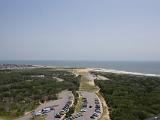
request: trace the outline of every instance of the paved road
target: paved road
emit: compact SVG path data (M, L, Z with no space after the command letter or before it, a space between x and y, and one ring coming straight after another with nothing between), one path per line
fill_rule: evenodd
M37 112L41 110L46 107L54 106L55 110L55 114L61 111L62 109L65 105L68 100L68 99L71 95L73 98L73 95L71 91L64 91L60 93L58 99L59 100L50 101L42 105L41 105L37 108L36 108L35 112ZM56 118L54 119L54 111L50 111L52 112L49 112L45 118L46 120L59 120L59 118ZM24 116L24 117L17 119L18 120L30 120L31 116L31 113L29 113L29 114Z

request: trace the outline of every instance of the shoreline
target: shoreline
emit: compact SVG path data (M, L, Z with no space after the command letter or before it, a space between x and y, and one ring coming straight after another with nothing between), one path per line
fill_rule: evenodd
M63 69L89 69L90 71L103 72L113 73L120 74L136 75L142 76L155 77L160 77L160 74L155 74L136 72L132 72L124 70L120 70L110 69L103 68L87 67L79 67L63 66L63 67L61 66L57 67L59 66L49 65L44 65L28 64L5 64L5 65L9 65L9 67L1 68L0 68L1 70L8 69L21 69L32 68L30 69L37 68L51 68L60 69L58 68ZM10 65L18 65L15 67L10 67ZM4 65L3 64L0 64L0 65ZM24 66L21 66L22 65Z
M89 69L90 71L105 72L113 73L120 74L136 75L142 76L155 77L160 77L160 74L145 73L137 72L132 72L124 70L120 70L110 69L102 68L88 67L70 67L68 66L64 67L50 66L38 65L34 65L32 66L36 66L40 68L53 68L57 69L55 68L68 69Z
M137 75L142 76L155 77L160 77L160 75L156 74L143 73L135 72L130 72L122 70L109 69L99 68L93 68L92 71L101 72L106 72L120 74L124 74L128 75L126 74L131 75Z

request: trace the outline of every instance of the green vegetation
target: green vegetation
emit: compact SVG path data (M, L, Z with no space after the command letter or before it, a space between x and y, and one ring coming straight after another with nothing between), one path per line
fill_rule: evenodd
M78 90L79 88L79 84L80 76L77 77L73 74L69 72L60 70L52 69L48 69L43 68L39 69L19 70L1 70L0 73L0 116L10 118L15 118L24 114L25 112L33 110L36 107L41 103L45 102L43 101L53 100L57 98L57 94L63 90L67 90L66 89L70 90L74 92ZM55 76L64 80L60 82L55 79ZM40 77L39 75L44 75Z
M98 88L94 85L94 81L92 81L83 76L81 76L80 84L79 91L83 91L94 92L98 91Z
M75 111L75 108L77 104L79 97L78 93L76 92L78 91L74 91L72 92L74 96L74 103L70 109L69 107L69 112L67 112L65 117L67 118L71 116Z
M78 92L78 97L79 95L78 100L78 101L75 107L75 113L76 113L80 112L82 104L82 94L81 96L80 92Z
M157 115L160 113L160 78L156 77L134 76L136 75L124 75L120 74L93 72L93 74L105 76L111 80L105 81L95 81L97 85L101 88L101 93L102 93L110 108L110 116L112 120L144 120L144 119L152 116Z

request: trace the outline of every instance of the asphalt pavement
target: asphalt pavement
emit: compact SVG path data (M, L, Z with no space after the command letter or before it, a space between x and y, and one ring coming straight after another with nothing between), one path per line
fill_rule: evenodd
M73 97L73 95L71 91L63 91L57 95L59 96L58 99L59 100L55 100L47 102L37 107L34 111L37 112L42 110L43 109L47 107L49 107L53 106L54 108L55 109L45 115L45 120L58 120L61 118L55 118L54 115L60 112L65 105L69 98L70 97L74 98ZM15 120L31 120L32 116L32 113L31 112L27 114L22 117Z
M82 97L87 99L87 105L86 112L83 113L83 116L77 118L74 120L91 120L91 118L90 118L93 114L95 111L95 99L98 99L100 104L100 108L102 112L102 105L99 99L95 93L88 92L82 91L81 92ZM102 115L100 114L99 113L99 117L95 117L95 120L97 119Z

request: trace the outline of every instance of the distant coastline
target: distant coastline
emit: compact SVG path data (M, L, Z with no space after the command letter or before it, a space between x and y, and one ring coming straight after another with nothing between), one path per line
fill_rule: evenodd
M0 64L21 64L37 66L38 67L43 66L47 66L61 68L66 68L70 67L77 68L97 68L106 69L107 71L114 72L118 72L118 71L122 73L138 74L153 75L160 75L160 62L155 62L137 61L133 62L135 61L68 61L62 60L58 61L50 60L8 60L4 61L0 60Z
M109 69L98 68L94 68L93 71L100 72L106 72L110 73L123 74L134 75L145 76L156 77L160 77L160 75L156 74L147 74L135 72L130 72L117 70Z

